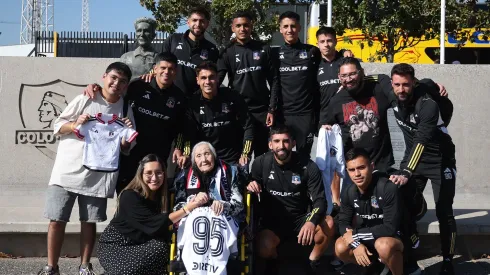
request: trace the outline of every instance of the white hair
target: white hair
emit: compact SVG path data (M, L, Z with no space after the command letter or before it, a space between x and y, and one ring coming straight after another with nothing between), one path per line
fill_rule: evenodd
M213 155L215 161L217 160L217 156L216 151L212 144L208 142L204 141L202 141L198 143L193 147L191 154L191 160L193 167L195 164L195 152L196 148L202 145L207 145L207 146L210 150L212 155Z

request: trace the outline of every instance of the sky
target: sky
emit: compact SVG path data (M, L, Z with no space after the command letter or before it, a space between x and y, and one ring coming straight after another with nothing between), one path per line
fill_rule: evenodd
M90 31L97 31L120 32L128 33L134 30L133 21L142 16L152 17L151 13L140 5L138 0L89 0ZM22 0L0 0L0 45L15 45L20 43L20 35ZM82 0L54 0L54 30L58 32L65 31L80 31L81 27L81 20ZM183 31L186 27L181 27L178 31Z

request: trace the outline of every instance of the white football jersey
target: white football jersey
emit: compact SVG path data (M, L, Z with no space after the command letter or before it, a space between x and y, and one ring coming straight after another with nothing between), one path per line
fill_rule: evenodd
M117 115L99 113L90 117L90 118L86 123L77 127L74 131L78 138L86 140L85 141L82 164L88 169L93 170L109 172L113 172L118 170L119 164L120 146L122 138L129 142L132 143L138 134L134 129L127 127L125 123L119 119Z
M327 214L331 213L333 206L332 201L331 184L335 170L343 179L345 172L345 164L341 131L341 130L338 124L333 125L331 130L326 130L322 128L319 130L317 144L316 157L315 161L321 172L325 189L326 198L328 203Z
M230 254L237 252L237 241L238 225L232 217L223 215L217 216L213 213L210 207L201 207L195 209L186 217L180 221L177 237L177 244L179 249L182 249L182 259L186 268L187 275L227 275L226 267Z

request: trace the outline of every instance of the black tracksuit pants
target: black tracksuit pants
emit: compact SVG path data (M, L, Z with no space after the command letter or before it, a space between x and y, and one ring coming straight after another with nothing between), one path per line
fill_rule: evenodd
M305 115L284 115L284 124L292 130L296 141L296 150L302 159L310 159L310 155L313 143L316 126L315 117L311 114L307 114Z
M411 220L411 222L404 231L412 231L407 235L410 236L416 232L416 221L421 210L420 204L421 202L421 196L430 178L433 191L434 199L436 207L436 215L439 222L440 237L442 254L444 258L452 258L454 254L457 230L452 207L455 194L456 170L454 162L450 161L443 161L442 165L436 165L422 169L418 167L416 172L409 181L406 186L402 187L401 191L405 205Z

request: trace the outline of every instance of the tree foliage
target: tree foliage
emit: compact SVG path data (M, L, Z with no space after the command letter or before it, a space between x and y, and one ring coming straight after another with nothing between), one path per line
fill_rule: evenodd
M361 30L364 36L361 42L361 47L372 46L375 40L380 41L382 46L371 59L371 61L385 59L389 62L393 62L394 54L406 48L414 46L422 40L439 38L440 28L440 1L428 0L333 0L333 25L340 34L347 29ZM446 32L453 36L462 43L476 39L471 32L462 29L473 27L478 29L483 28L490 28L490 11L476 10L476 0L446 0ZM489 32L485 30L484 39L488 39ZM327 18L321 18L324 22Z
M240 10L246 10L251 12L255 16L253 38L265 40L270 39L270 34L277 30L277 15L271 14L270 10L271 4L276 2L272 0L259 1L255 0L214 0L210 1L206 0L140 0L141 5L151 11L158 23L158 30L173 33L181 25L185 23L191 9L199 5L203 6L207 6L211 13L212 17L211 23L208 31L216 41L219 46L225 45L229 41L232 34L230 26L232 17L234 13Z

